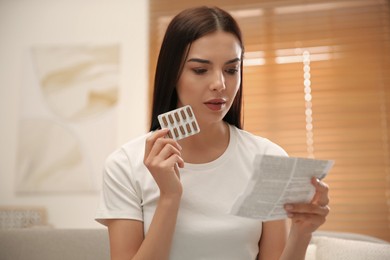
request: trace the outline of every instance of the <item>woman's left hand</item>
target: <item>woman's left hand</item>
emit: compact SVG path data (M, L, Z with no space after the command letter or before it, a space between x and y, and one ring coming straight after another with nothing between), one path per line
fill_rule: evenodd
M299 233L302 235L306 234L309 235L321 226L325 221L330 209L329 209L328 205L329 201L328 191L329 189L327 184L313 177L311 181L316 191L314 196L310 203L302 203L286 204L285 209L287 212L288 216L291 220L291 230Z

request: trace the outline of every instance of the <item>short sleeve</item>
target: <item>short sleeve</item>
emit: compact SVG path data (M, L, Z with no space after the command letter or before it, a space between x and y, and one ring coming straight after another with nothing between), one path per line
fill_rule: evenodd
M264 139L268 144L267 148L265 152L265 154L272 155L280 156L284 156L288 157L289 156L287 152L280 146L279 145L272 142L268 139L264 138Z
M119 149L110 155L106 160L103 175L103 184L95 220L104 225L106 225L106 219L133 219L143 221L143 217L141 203L141 195L135 184L134 175L129 158L123 150Z

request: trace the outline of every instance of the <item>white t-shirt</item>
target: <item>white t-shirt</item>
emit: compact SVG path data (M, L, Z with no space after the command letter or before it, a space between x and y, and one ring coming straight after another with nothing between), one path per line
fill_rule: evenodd
M283 149L267 139L256 136L230 125L230 141L227 149L220 157L211 162L203 164L195 164L185 163L185 167L180 170L181 180L183 187L183 194L178 215L170 256L171 260L198 260L205 259L216 260L220 259L249 260L255 259L258 253L258 244L262 231L262 221L229 215L229 210L238 195L241 194L254 170L254 159L256 154L288 155ZM96 217L96 220L103 224L105 219L133 219L143 221L145 235L148 231L159 197L159 188L143 163L145 140L149 133L124 145L108 157L104 173L102 194Z

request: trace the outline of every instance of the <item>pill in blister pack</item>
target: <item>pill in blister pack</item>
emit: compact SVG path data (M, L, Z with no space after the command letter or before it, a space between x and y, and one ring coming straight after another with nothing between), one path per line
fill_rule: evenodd
M188 137L197 133L200 131L199 126L197 122L194 114L192 110L191 106L188 105L183 107L167 112L158 116L158 118L161 128L169 128L168 137L169 137L175 140L179 140Z

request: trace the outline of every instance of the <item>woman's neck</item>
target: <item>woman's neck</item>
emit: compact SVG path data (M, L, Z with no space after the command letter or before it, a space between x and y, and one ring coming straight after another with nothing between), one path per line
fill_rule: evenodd
M193 136L180 140L179 143L182 147L182 157L185 162L197 164L210 162L216 159L222 155L228 147L230 138L230 133L228 124L224 122L219 122L221 123L215 124L201 125L199 133Z

